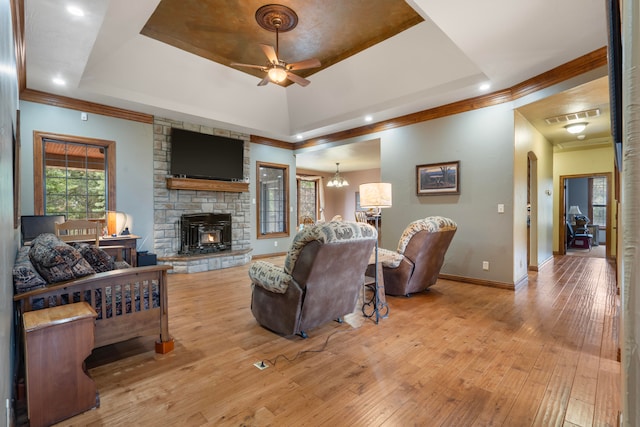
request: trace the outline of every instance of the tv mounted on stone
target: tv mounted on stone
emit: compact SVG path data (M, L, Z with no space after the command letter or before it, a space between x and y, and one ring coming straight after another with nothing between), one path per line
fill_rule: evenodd
M195 178L239 182L244 180L244 141L236 139L173 128L171 132L171 159L170 174L176 177Z

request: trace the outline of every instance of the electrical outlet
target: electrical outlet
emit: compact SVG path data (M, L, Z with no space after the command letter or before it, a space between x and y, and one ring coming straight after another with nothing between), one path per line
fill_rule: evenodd
M498 213L504 213L505 211L505 209L504 204L498 204Z
M264 370L264 369L268 368L268 365L263 361L259 361L253 364L253 365L260 370Z
M277 247L278 246L278 242L276 241L274 241L274 247Z
M482 266L483 270L488 271L489 269L489 262L487 261L483 261Z

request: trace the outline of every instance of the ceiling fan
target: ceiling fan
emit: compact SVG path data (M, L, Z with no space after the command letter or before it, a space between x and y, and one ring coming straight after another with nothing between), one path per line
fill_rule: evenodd
M288 79L302 86L307 86L310 81L293 73L292 71L302 70L312 68L321 67L321 62L317 59L313 58L293 63L288 63L279 58L278 54L279 46L279 32L286 32L292 30L297 24L298 18L295 12L291 9L285 6L274 4L269 4L259 8L256 12L255 16L256 20L261 27L270 31L276 31L276 47L264 44L260 45L268 60L267 65L257 65L238 63L232 63L229 65L236 66L247 67L261 70L267 74L258 84L258 86L264 86L270 81L274 83L281 83Z

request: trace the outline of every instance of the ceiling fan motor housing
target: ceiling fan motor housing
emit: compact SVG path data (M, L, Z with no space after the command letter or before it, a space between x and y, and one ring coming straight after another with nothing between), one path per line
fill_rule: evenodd
M270 4L260 7L255 14L255 18L258 24L263 28L269 31L276 32L286 32L295 28L298 22L298 16L293 10L285 6L276 4Z

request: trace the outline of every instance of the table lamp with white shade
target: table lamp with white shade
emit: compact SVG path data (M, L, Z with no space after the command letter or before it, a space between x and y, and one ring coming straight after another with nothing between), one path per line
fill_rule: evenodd
M571 205L567 213L570 215L570 220L572 224L575 224L575 217L576 215L580 215L582 214L579 208L579 206L575 205Z
M376 231L378 231L378 221L382 208L387 208L392 206L392 185L389 183L367 183L359 185L360 199L360 205L362 208L375 209L374 214ZM378 262L378 241L376 238L375 251L374 279L375 281L374 295L371 301L363 305L363 314L368 317L373 317L375 314L375 320L377 324L380 317L387 317L389 309L387 304L382 302L379 295ZM366 313L365 307L370 304L373 304L373 311L369 314Z

